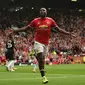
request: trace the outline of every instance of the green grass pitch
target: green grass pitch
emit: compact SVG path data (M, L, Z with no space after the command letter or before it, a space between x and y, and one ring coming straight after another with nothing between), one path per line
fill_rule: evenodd
M49 81L47 84L48 85L85 85L85 64L66 64L62 65L45 65L46 75ZM42 79L40 75L38 68L36 73L32 73L32 68L34 68L30 65L26 66L14 66L18 68L15 72L10 72L6 71L5 66L0 66L0 85L43 85L42 83Z

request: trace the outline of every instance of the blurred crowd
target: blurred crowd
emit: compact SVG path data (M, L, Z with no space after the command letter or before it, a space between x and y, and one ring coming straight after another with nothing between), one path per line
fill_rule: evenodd
M48 62L52 62L53 61L58 63L56 64L63 63L71 63L73 60L73 56L80 56L85 55L85 13L80 12L77 10L69 10L63 9L65 10L55 9L57 10L53 9L55 10L48 10L48 16L52 17L55 20L59 27L66 30L67 31L71 32L71 33L76 35L76 37L75 38L70 36L65 35L57 32L52 32L50 38L51 36L49 43L49 48L48 57L46 58L46 62L48 65ZM5 56L5 44L7 37L7 33L9 33L9 29L15 29L23 27L27 25L33 18L38 16L34 10L28 12L26 11L25 13L21 12L7 13L9 14L2 13L0 16L1 20L0 18L0 59L4 60ZM30 31L26 32L21 32L13 35L15 43L17 50L15 50L15 57L18 61L19 62L26 63L26 62L28 63L31 57L30 53L33 49L33 44L34 40L33 39L35 31L28 30Z

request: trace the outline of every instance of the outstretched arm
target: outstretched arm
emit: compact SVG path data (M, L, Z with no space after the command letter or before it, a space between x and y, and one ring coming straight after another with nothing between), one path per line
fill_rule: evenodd
M18 32L22 32L28 30L28 28L33 28L28 25L24 27L19 29L13 30L14 33Z
M67 35L71 35L71 33L66 31L62 29L58 26L54 27L60 32L66 34Z
M60 32L64 34L69 35L73 37L76 37L76 35L72 33L66 31L62 29L58 26L55 27L50 30L55 33Z

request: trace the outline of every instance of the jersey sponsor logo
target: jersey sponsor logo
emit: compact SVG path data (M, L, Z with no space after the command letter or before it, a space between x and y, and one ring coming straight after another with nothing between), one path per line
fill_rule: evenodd
M47 29L49 27L46 25L40 25L39 28L42 29Z

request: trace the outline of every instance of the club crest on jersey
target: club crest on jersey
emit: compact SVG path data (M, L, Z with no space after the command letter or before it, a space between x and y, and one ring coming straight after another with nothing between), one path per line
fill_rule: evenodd
M50 24L50 22L47 22L47 24Z
M40 22L38 22L38 25L42 23Z

